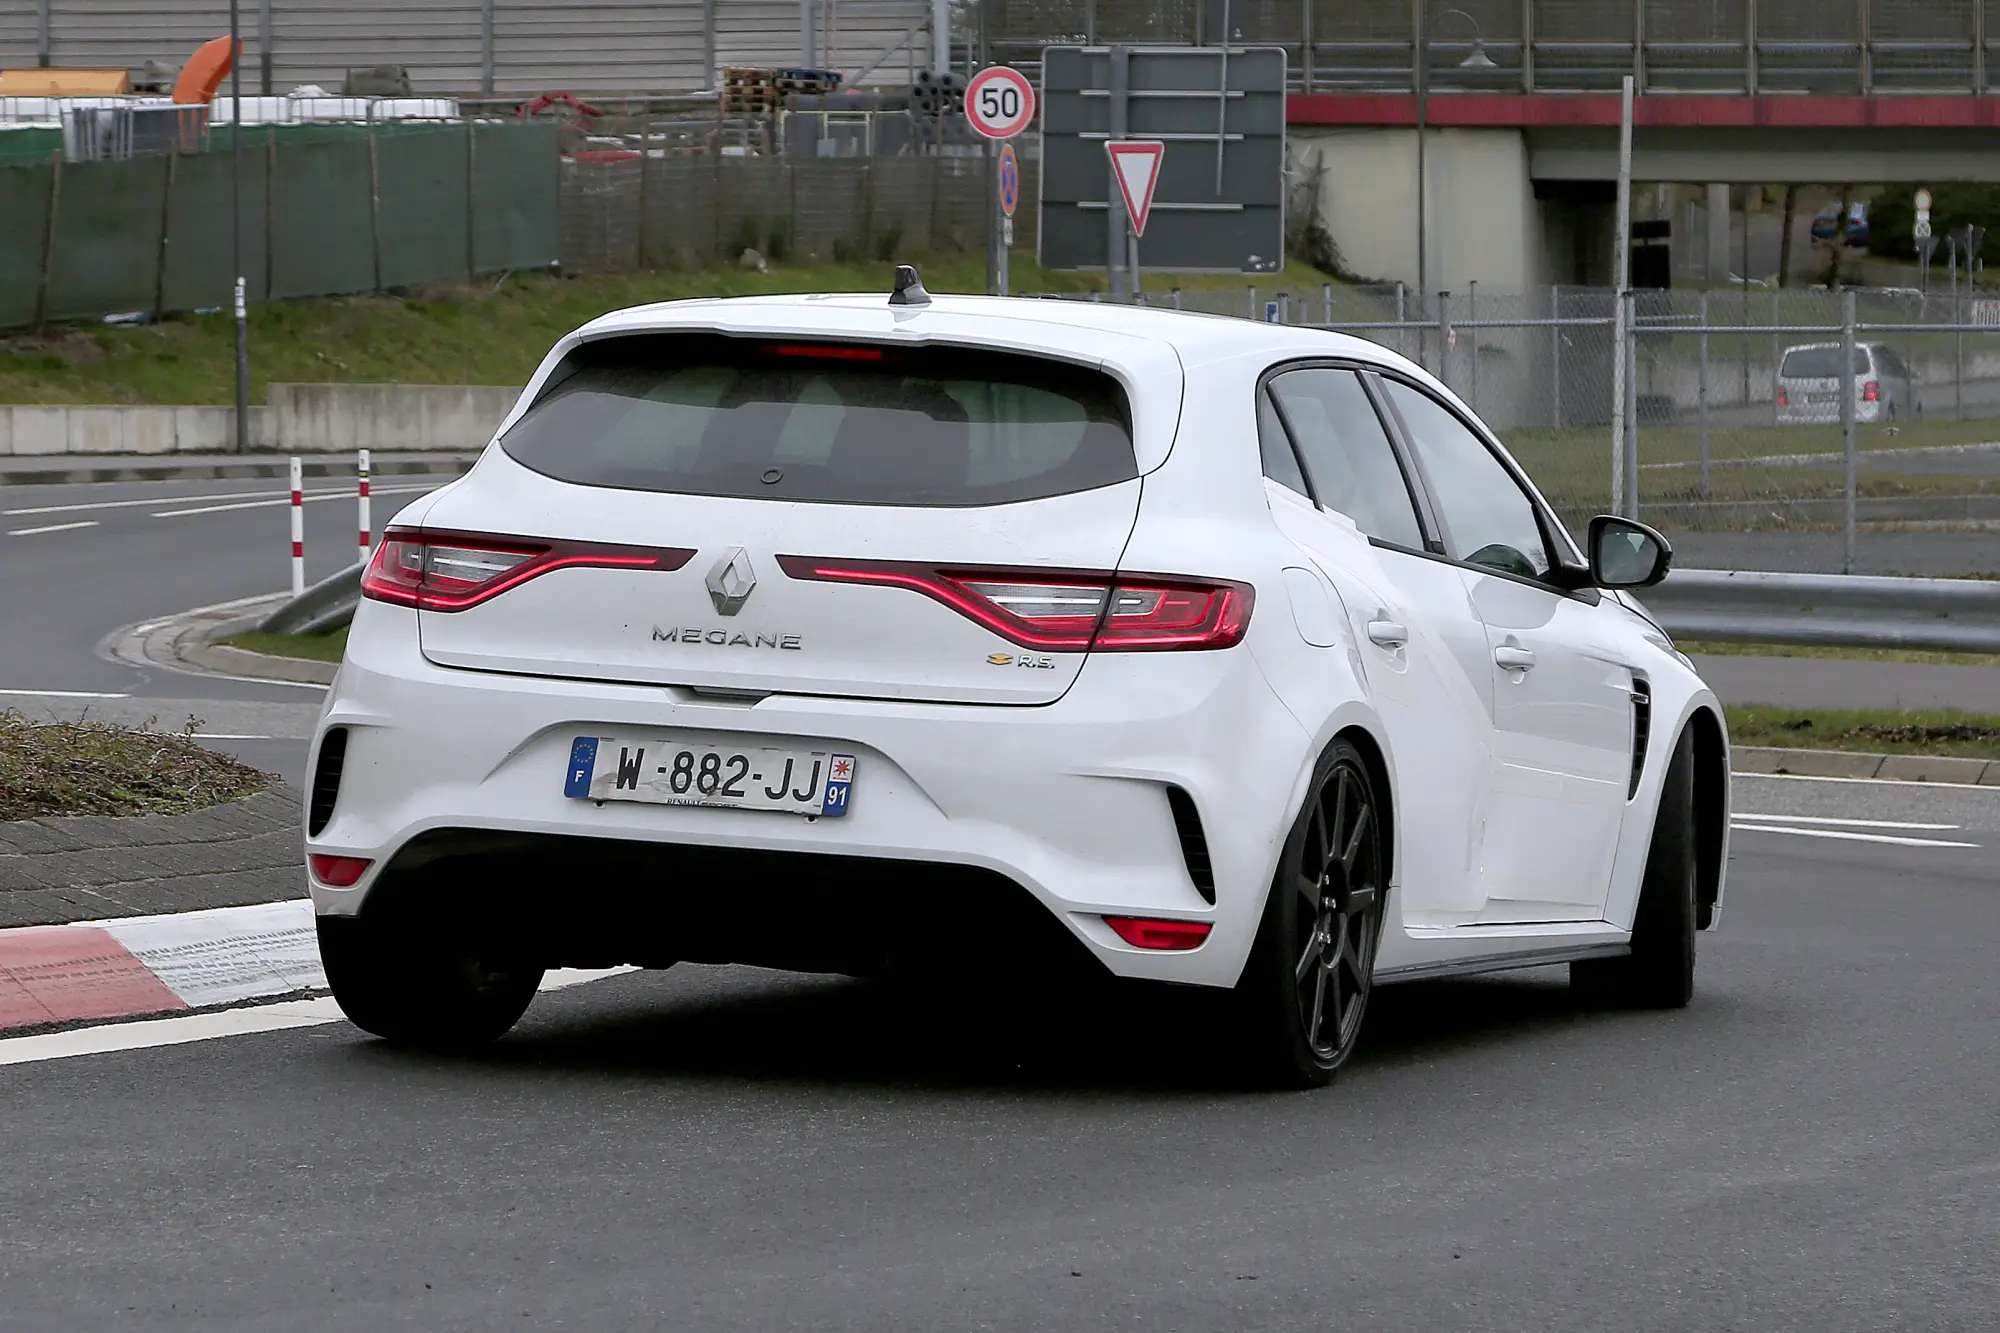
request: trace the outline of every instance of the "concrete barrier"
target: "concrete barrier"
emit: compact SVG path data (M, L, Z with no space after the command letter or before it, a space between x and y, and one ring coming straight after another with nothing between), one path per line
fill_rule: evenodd
M252 450L292 453L340 453L365 448L387 451L467 451L484 447L521 392L513 387L341 384L271 384L267 406L251 407L247 433ZM232 452L236 443L233 409L204 406L0 406L0 456L213 454Z

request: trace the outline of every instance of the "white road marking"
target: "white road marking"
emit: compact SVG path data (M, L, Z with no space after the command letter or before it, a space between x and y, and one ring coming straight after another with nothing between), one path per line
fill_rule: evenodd
M19 537L70 531L99 526L98 521L90 520L23 529L13 530L8 535Z
M196 731L191 738L200 741L265 741L277 739L295 739L304 740L310 738L280 738L267 735L255 734L208 733Z
M1739 823L1732 821L1732 830L1778 833L1815 838L1843 840L1916 847L1976 848L1981 845L1967 842L1924 839L1830 829Z
M78 1056L163 1047L220 1038L332 1024L344 1017L331 995L313 998L181 1016L110 1024L0 1040L0 1066L48 1061ZM635 969L623 967L598 970L564 970L550 973L541 984L544 992L609 978Z
M172 509L153 513L150 517L163 518L200 515L258 508L290 506L289 493L277 499L258 499L239 503L217 504L191 508ZM356 497L356 491L345 491L304 494L302 503L310 503ZM431 486L374 487L371 491L372 496L391 495L436 489Z
M165 503L201 503L244 499L253 497L275 495L281 500L288 500L289 492L267 492L249 491L207 495L172 497L153 497L112 501L103 501L0 510L0 516L16 516L79 512L145 507ZM313 490L308 495L333 494L356 494L354 487L337 490Z
M1905 830L1910 831L1953 831L1963 827L1956 824L1920 823L1844 818L1735 812L1731 819L1736 820L1781 824L1826 825Z
M1732 772L1732 780L1769 780L1884 785L1981 791L2000 796L2000 786L1988 784L1954 783L1935 781L1914 782L1904 779L1856 778L1792 774L1776 774Z
M36 698L99 699L125 699L131 697L128 693L117 693L53 690L11 689L0 689L0 696Z

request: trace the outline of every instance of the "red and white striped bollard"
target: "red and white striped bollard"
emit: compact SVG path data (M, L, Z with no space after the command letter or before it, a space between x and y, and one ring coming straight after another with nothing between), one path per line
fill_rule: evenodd
M303 529L302 461L295 456L290 459L291 587L294 598L305 591L305 578Z
M370 492L370 451L362 448L359 452L358 479L359 549L361 560L365 564L370 554L372 543Z

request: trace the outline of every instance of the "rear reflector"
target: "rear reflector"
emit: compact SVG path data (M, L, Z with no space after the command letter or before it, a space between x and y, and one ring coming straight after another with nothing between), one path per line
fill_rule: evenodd
M1210 922L1105 916L1105 921L1127 944L1140 949L1168 951L1184 951L1200 947L1212 929Z
M330 855L313 854L309 856L309 864L314 878L328 887L344 888L353 886L372 863L369 859Z
M1244 638L1254 601L1254 590L1244 583L1170 576L1024 568L1002 569L935 566L912 562L846 560L780 555L776 562L790 578L905 588L929 596L1020 646L1055 651L1206 650L1232 647Z
M688 548L655 548L401 529L388 530L362 578L363 597L431 611L446 612L465 610L538 576L564 567L672 571L682 568L696 553Z

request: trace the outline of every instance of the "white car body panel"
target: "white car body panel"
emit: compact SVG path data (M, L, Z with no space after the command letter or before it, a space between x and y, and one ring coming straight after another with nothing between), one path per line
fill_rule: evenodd
M500 432L503 438L569 349L586 340L657 329L973 344L1101 365L1129 393L1139 479L1074 494L981 509L803 504L621 490L556 481L519 464L496 441L466 477L404 510L396 525L696 549L676 573L561 569L466 611L438 613L364 600L319 729L349 729L340 796L307 850L373 862L353 887L310 886L320 914L356 914L399 850L430 830L457 829L983 866L1025 889L1112 974L1220 987L1234 984L1249 953L1279 852L1317 757L1337 734L1363 731L1381 752L1395 815L1391 896L1376 971L1385 980L1609 955L1628 941L1668 755L1697 711L1721 718L1720 704L1661 632L1619 594L1579 599L1370 543L1349 521L1262 477L1253 402L1260 374L1292 358L1335 357L1396 371L1465 410L1423 370L1372 343L1306 329L1109 306L960 297L897 310L875 295L685 302L608 314L558 343ZM1256 602L1243 643L1223 651L1057 653L1047 669L996 668L985 659L1017 646L960 614L907 590L790 583L765 557L788 554L1177 573L1252 585ZM601 729L850 746L859 761L852 810L842 819L567 798L561 784L572 737ZM761 583L741 623L808 637L816 652L747 654L749 665L658 653L654 626L719 624L702 579L727 547L749 549ZM1126 945L1102 919L1113 914L1209 921L1213 931L1199 948L1165 952ZM1205 831L1215 902L1198 892L1162 792L1186 791ZM1652 741L1630 800L1632 683L1650 686ZM1492 661L1499 645L1531 648L1538 662L1520 681ZM1400 646L1371 637L1381 622L1408 629Z

